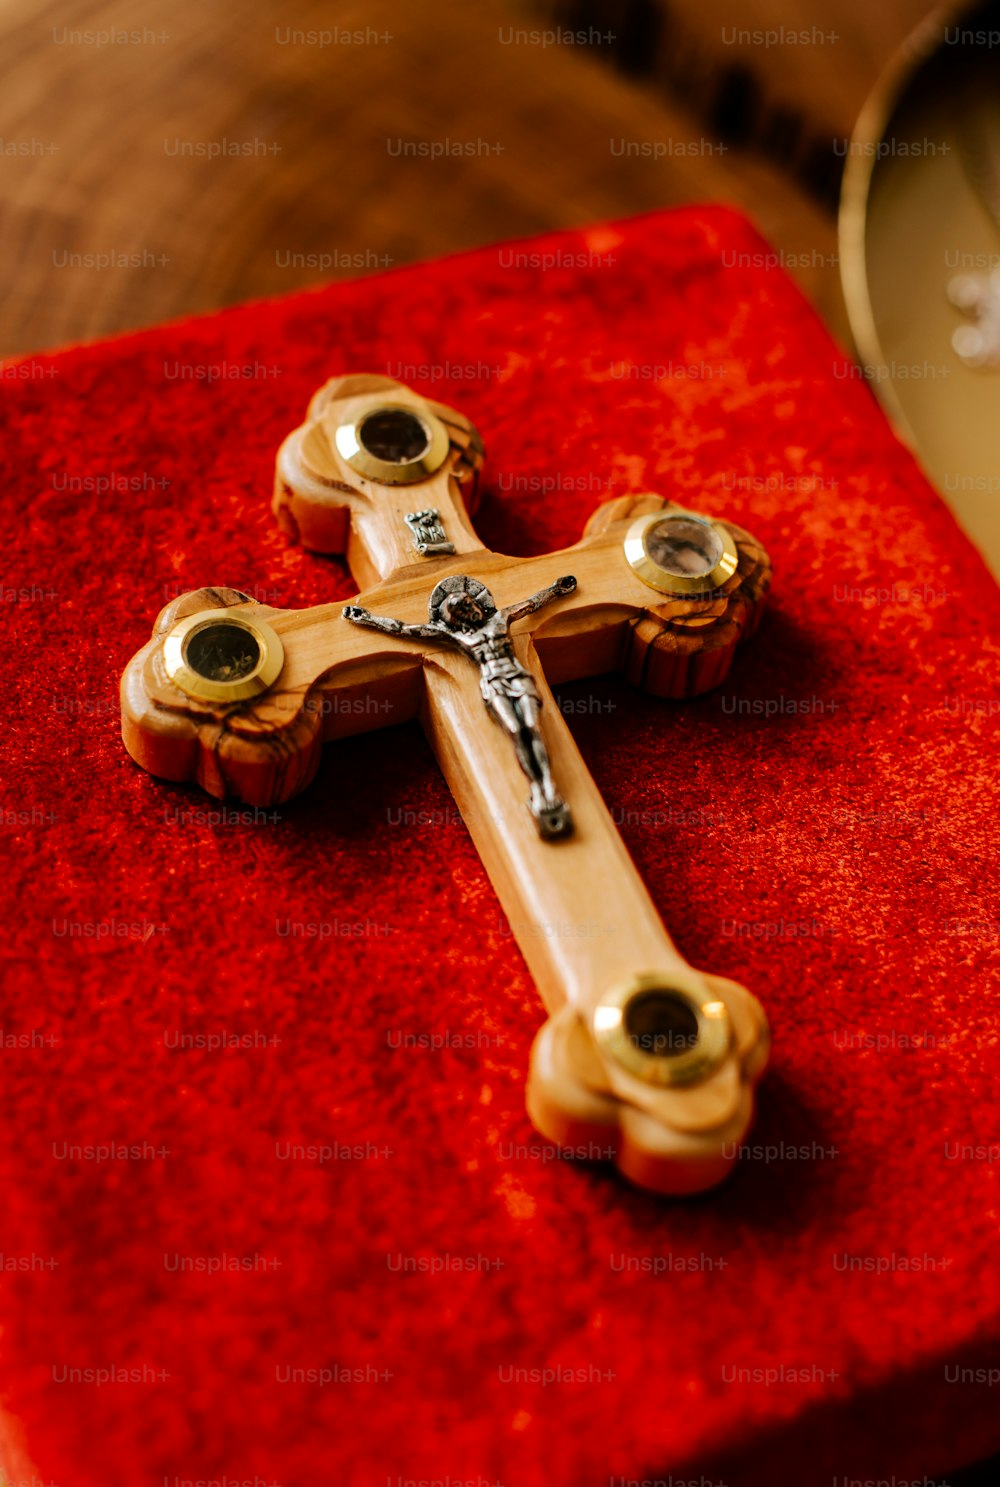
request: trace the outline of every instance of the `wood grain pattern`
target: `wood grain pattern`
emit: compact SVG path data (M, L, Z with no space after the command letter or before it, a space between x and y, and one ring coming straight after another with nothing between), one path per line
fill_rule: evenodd
M0 355L87 339L338 278L350 278L456 250L696 200L726 200L749 211L776 246L793 256L795 274L837 326L840 309L833 221L771 168L722 150L681 107L612 73L580 48L501 45L500 28L539 25L539 14L513 0L426 0L418 5L389 0L289 0L279 6L234 6L227 0L151 0L139 11L125 0L7 0L0 12L5 84L0 99L0 138L21 154L4 154L0 190L8 279L0 319ZM364 44L308 44L289 39L339 30L375 36ZM66 39L115 31L149 33L144 44L100 45ZM449 144L479 152L432 157L399 151ZM609 142L624 139L646 147L646 154L613 156ZM208 154L228 146L248 154Z
M297 612L261 605L235 590L207 589L180 597L161 611L150 643L132 660L122 680L123 739L135 760L162 778L195 781L211 794L269 806L305 789L320 764L322 744L346 734L419 716L551 1016L535 1047L529 1104L538 1129L566 1146L588 1145L599 1131L603 1148L633 1180L661 1191L694 1191L719 1180L729 1165L722 1148L737 1145L752 1113L752 1087L766 1059L766 1020L745 988L693 970L673 946L548 686L617 668L646 690L672 698L692 695L724 677L737 646L755 627L771 576L766 554L748 533L731 526L739 565L722 587L704 597L670 598L645 585L626 561L623 540L637 514L680 509L650 494L610 501L595 514L579 544L560 552L523 560L489 552L479 541L466 508L483 455L476 433L459 412L432 405L452 433L452 446L437 472L415 484L389 487L359 475L338 452L336 428L391 400L428 417L432 408L417 393L385 378L339 378L313 398L305 423L284 442L277 461L274 506L282 526L324 548L345 549L368 610L414 624L426 623L429 593L443 577L463 572L484 582L502 609L573 573L577 589L516 623L512 635L516 657L535 677L542 702L541 727L559 792L570 802L575 828L568 840L542 841L525 804L525 785L508 738L483 707L476 669L468 657L439 646L357 627L332 603ZM699 1006L723 1006L732 1038L724 1061L696 1082L673 1089L649 1082L598 1049L594 1034L606 993L648 975ZM281 639L285 664L273 687L255 699L225 704L189 696L166 674L164 640L179 620L213 610L263 619ZM403 511L436 506L458 551L448 556L416 557Z
M923 18L941 7L933 0L890 0L877 6L834 0L744 0L637 0L624 7L619 0L537 0L537 8L547 22L573 28L591 26L614 41L592 47L593 55L683 103L714 133L732 142L748 157L765 158L835 211L846 145L864 101L884 64Z

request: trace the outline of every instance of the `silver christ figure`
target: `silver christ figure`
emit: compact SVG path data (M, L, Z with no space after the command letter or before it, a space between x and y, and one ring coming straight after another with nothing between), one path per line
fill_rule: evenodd
M396 619L374 615L361 606L347 605L342 612L349 621L396 636L445 644L463 651L479 667L481 695L492 718L511 735L520 767L532 786L528 805L540 835L547 838L566 836L572 832L572 818L568 807L555 788L548 754L540 728L541 699L534 676L518 660L509 636L509 624L576 590L576 577L567 576L526 599L499 611L488 588L479 580L463 575L452 575L439 581L430 596L428 624L405 624Z

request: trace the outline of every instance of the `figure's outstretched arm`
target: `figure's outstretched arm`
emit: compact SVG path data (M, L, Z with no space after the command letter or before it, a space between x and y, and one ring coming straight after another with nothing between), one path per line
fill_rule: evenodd
M443 628L425 624L405 624L396 619L375 615L363 607L356 605L346 605L342 611L343 617L357 624L401 638L434 640L448 642L451 638Z
M526 615L534 612L552 601L575 591L578 582L574 576L565 576L558 579L551 585L528 598L505 608L502 612L503 617L508 624Z

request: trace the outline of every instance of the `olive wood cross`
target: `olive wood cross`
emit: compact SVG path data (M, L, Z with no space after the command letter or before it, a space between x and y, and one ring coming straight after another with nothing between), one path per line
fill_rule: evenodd
M532 1048L526 1103L536 1128L570 1154L608 1156L634 1182L665 1194L701 1191L725 1176L752 1118L754 1086L767 1060L768 1027L759 1002L737 983L693 969L673 946L550 691L549 685L617 670L646 692L676 698L697 695L724 679L737 645L754 631L771 578L767 555L747 532L651 495L621 497L598 508L578 545L527 559L488 552L471 527L484 448L466 418L383 376L339 377L323 386L278 455L274 507L281 528L315 552L344 554L362 592L357 605L325 604L301 611L273 609L231 589L203 589L175 600L159 614L152 639L128 664L121 686L123 738L132 758L155 775L263 806L285 801L308 786L319 765L323 742L419 716L550 1015Z

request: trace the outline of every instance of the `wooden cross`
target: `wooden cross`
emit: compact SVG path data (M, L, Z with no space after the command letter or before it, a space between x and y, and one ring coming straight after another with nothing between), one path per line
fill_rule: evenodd
M766 1063L769 1031L761 1006L741 985L691 968L673 945L571 736L548 685L617 670L645 691L674 699L699 694L725 678L736 646L755 629L770 579L768 556L747 532L650 495L626 496L600 506L577 546L554 554L516 559L487 551L471 527L484 448L466 418L383 376L346 376L324 385L278 454L274 510L283 529L313 551L344 554L361 591L357 605L326 604L302 611L274 609L231 589L202 589L169 603L121 680L123 738L134 760L155 775L263 807L287 800L310 784L326 741L419 716L550 1014L532 1048L526 1104L536 1128L570 1154L609 1157L635 1183L666 1194L710 1187L730 1170L752 1115L754 1086Z

